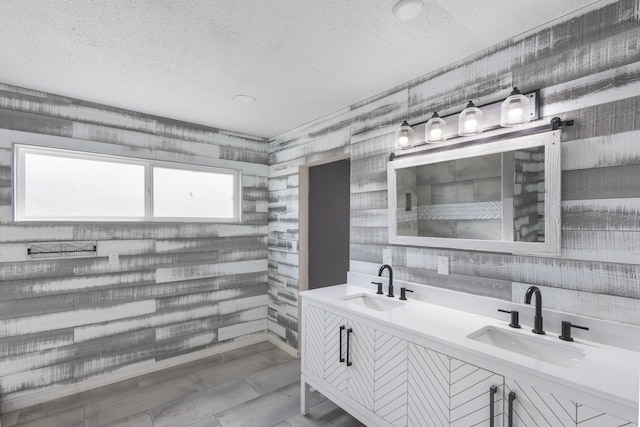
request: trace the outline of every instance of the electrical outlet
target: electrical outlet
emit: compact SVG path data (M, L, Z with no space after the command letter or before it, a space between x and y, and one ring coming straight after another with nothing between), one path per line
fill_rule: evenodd
M109 253L109 265L111 265L113 266L118 264L119 262L119 254L117 253Z
M387 248L382 250L383 258L383 264L387 264L391 266L393 262L392 251L390 248Z
M440 274L445 275L449 275L449 257L445 256L438 256L437 261L437 273Z

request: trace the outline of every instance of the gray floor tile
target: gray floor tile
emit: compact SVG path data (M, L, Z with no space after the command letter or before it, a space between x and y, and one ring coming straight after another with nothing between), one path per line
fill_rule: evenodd
M246 381L257 391L262 394L277 390L283 387L299 381L300 379L300 359L293 359L291 360L260 371L245 377Z
M222 427L222 426L216 417L211 417L200 421L190 425L187 427Z
M10 427L14 426L17 422L20 414L20 410L16 410L18 411L14 411L4 414L3 413L0 417L1 425L5 427Z
M330 425L336 427L366 427L356 419L347 413L328 399L310 408L309 413L305 416L299 413L287 419L288 424L292 427L318 427Z
M43 418L33 420L23 423L18 423L16 427L85 427L85 414L84 407L80 406L57 413L54 415Z
M151 410L154 427L164 427L187 426L199 421L212 417L218 413L260 396L243 378L238 379L204 391L188 395L181 399L173 401L164 405Z
M300 396L299 361L272 344L265 342L226 353L226 359L221 356L217 356L48 402L2 415L2 427L78 427L82 426L125 427L213 427L234 426L284 427L313 426L332 424L343 427L360 424L349 424L353 419L314 390L311 395L311 414L305 418L299 414Z
M148 387L122 392L99 401L90 403L86 407L86 427L93 427L98 426L121 419L184 397L187 394L196 392L198 390L188 377L182 377L177 379L167 381L155 384Z
M80 406L103 399L105 395L110 395L132 390L137 388L137 380L131 379L75 394L20 410L17 422L22 423L31 420L53 415L62 411Z
M275 363L282 363L296 358L284 351L279 348L275 347L275 348L268 350L262 352L263 355Z
M235 379L249 375L274 365L273 362L269 361L266 357L259 353L254 354L230 361L226 363L203 369L189 375L192 380L199 390L203 390L220 385Z
M154 427L150 414L146 410L145 412L130 416L113 422L105 425L102 427Z
M140 387L145 387L153 384L182 376L187 376L191 373L198 370L204 369L208 367L218 365L225 362L220 355L215 355L210 357L174 367L166 369L143 376L138 378L138 383Z
M220 355L225 361L230 361L241 358L261 352L272 350L277 347L273 344L267 341L262 342L258 343L222 353Z
M260 427L271 426L286 420L300 411L300 384L296 383L269 393L216 415L223 427ZM318 403L325 398L317 393L312 393L311 398L311 406Z

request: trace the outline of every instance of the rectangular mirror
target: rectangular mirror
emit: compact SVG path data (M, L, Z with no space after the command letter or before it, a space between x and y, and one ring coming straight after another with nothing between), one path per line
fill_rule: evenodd
M396 159L388 162L389 242L393 244L502 252L518 254L537 254L560 255L560 179L561 175L560 152L560 130L457 148L433 150Z

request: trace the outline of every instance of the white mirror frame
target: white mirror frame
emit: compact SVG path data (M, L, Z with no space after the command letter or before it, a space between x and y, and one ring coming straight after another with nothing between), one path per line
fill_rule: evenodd
M526 136L441 151L413 155L389 161L387 165L388 187L388 219L389 243L400 245L498 252L526 255L560 256L561 247L560 243L561 231L561 150L560 129ZM545 242L523 242L412 236L397 235L397 221L396 170L404 168L465 158L529 148L545 146Z

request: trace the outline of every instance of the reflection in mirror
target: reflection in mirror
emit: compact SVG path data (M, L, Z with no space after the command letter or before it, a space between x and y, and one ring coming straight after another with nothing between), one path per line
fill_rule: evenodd
M495 143L423 154L389 162L389 184L395 183L389 198L395 205L390 214L390 242L428 246L449 247L483 248L481 241L492 241L497 243L484 249L517 252L519 242L534 244L520 250L524 252L555 252L559 243L559 131L555 135L536 135ZM472 242L466 245L459 243L465 240Z
M507 152L466 158L431 164L399 169L396 176L397 198L397 229L398 235L493 240L544 242L545 235L544 230L544 147L535 147Z

